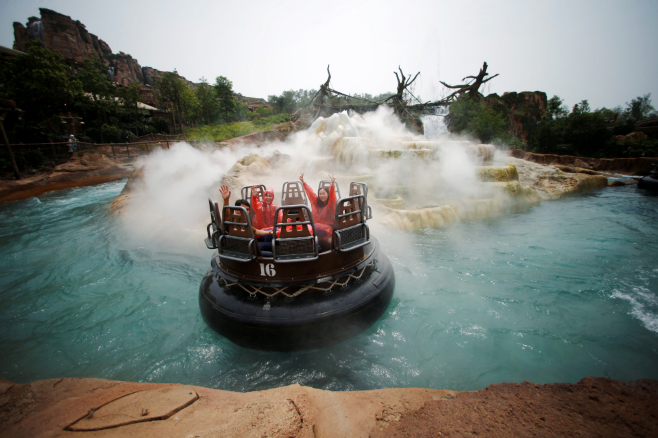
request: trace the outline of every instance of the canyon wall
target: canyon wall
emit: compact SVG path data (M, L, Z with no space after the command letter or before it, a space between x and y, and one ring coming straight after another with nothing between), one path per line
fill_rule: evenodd
M13 22L15 40L13 49L26 52L28 40L41 39L48 49L58 52L67 60L76 63L82 63L86 60L98 59L108 66L109 73L117 83L126 86L136 83L145 88L152 87L164 72L148 67L142 67L137 60L130 55L123 52L114 53L106 42L86 30L86 26L78 20L74 20L70 17L45 8L40 8L40 18L30 17L25 25L17 22ZM194 83L186 80L189 86L196 87Z

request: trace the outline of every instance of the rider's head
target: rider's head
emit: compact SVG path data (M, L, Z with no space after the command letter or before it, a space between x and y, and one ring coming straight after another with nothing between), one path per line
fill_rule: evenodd
M266 204L270 204L273 202L274 198L274 189L270 187L268 187L265 191L263 195L263 199Z
M247 200L243 199L239 199L235 202L235 206L242 207L246 209L248 211L250 211L250 204Z
M324 188L320 188L318 192L319 204L321 204L321 206L323 206L327 203L328 195L329 197L327 190Z

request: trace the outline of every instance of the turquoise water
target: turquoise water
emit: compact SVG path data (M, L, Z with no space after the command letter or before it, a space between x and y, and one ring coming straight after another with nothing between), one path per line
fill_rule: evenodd
M603 376L625 380L658 377L658 197L645 197L630 187L607 189L588 195L544 203L525 212L494 220L460 224L408 234L381 233L377 236L394 264L397 281L395 296L386 314L370 330L344 343L321 350L293 353L260 352L239 348L207 328L199 314L197 300L198 284L209 266L210 255L199 234L198 251L182 254L152 245L136 245L122 237L119 223L109 210L109 202L122 190L123 182L63 191L0 206L0 378L21 382L60 377L89 377L133 381L175 382L238 391L265 389L294 383L332 390L361 390L388 387L426 387L473 391L497 382L575 382L586 376Z

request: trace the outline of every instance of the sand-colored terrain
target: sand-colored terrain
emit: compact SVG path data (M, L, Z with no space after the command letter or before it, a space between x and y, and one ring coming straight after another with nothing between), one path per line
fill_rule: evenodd
M481 436L490 437L529 436L556 437L641 437L658 436L658 382L654 380L627 382L591 377L574 384L501 383L473 392L413 388L347 392L335 392L294 385L263 391L240 393L184 385L149 383L133 383L93 379L53 379L24 384L0 381L0 435L4 437L189 437L207 438L216 437L444 437Z

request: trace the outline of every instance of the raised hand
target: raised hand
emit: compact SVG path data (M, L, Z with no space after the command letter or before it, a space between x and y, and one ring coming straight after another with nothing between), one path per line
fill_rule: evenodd
M231 192L228 187L229 186L224 185L223 184L219 190L223 199L224 199L225 203L228 203L230 198Z
M304 173L301 173L299 177L300 180L303 184L304 182Z
M335 184L335 179L336 179L333 173L328 177L331 179L331 186L334 186Z

